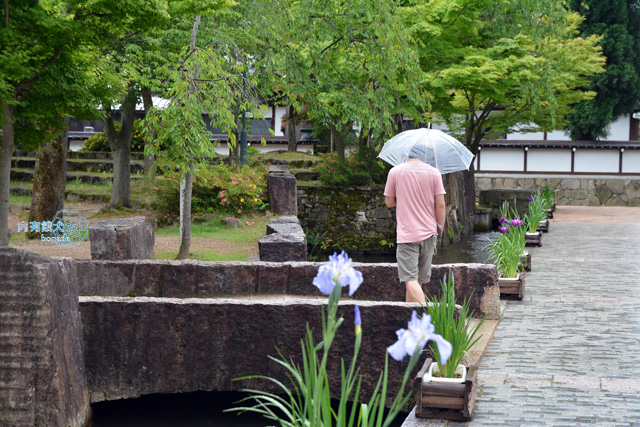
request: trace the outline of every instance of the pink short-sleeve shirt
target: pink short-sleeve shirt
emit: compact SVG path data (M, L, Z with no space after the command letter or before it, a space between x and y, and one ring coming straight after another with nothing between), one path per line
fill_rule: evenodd
M435 168L419 160L411 160L394 167L390 170L385 187L384 196L396 198L397 239L397 243L409 243L422 241L433 235L437 234L437 223L435 209L435 196L445 194L440 172Z

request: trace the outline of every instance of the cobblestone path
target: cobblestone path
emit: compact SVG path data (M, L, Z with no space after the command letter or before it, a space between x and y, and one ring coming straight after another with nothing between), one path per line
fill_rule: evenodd
M473 420L467 426L532 426L536 425L565 426L595 425L600 426L640 426L640 220L633 223L580 223L552 222L549 233L543 234L542 247L532 249L533 269L526 277L526 293L523 301L510 301L492 340L480 364L479 377L479 393ZM462 424L450 423L454 427Z

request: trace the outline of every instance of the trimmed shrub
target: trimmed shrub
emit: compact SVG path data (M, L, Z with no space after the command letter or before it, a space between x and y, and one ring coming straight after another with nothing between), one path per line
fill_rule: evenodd
M385 183L388 172L391 166L383 162L377 158L378 153L374 148L364 147L357 152L353 152L348 155L343 163L338 162L337 153L320 154L322 161L315 167L319 175L318 179L325 185L340 186L355 186Z
M200 165L194 172L192 196L192 213L197 216L218 213L238 216L262 210L268 207L266 186L268 170L267 165L253 166L231 167L224 165ZM169 174L154 187L156 198L152 206L162 220L169 222L179 216L180 207L179 200L180 176L175 174Z
M110 146L104 131L103 131L87 139L80 150L81 151L88 151L109 152L111 151ZM131 140L131 152L144 152L144 135L143 131L142 120L139 119L135 120ZM120 129L120 122L115 122L114 126L117 133Z

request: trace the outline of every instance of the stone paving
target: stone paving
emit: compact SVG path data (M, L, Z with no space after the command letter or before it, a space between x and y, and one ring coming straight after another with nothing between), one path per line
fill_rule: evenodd
M629 222L591 221L576 223L561 221L562 214L558 214L558 222L552 220L550 232L543 235L542 247L532 249L533 269L526 277L526 294L523 301L510 301L480 364L479 375L479 392L473 420L464 424L431 420L424 422L409 416L405 426L531 426L535 425L564 426L596 425L601 426L640 426L640 210L632 208L636 213Z

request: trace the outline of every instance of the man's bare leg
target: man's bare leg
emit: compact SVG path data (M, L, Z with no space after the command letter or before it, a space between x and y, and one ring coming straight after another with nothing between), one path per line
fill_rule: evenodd
M406 302L418 302L424 305L425 301L425 296L421 286L418 281L409 281L405 282L406 288Z

